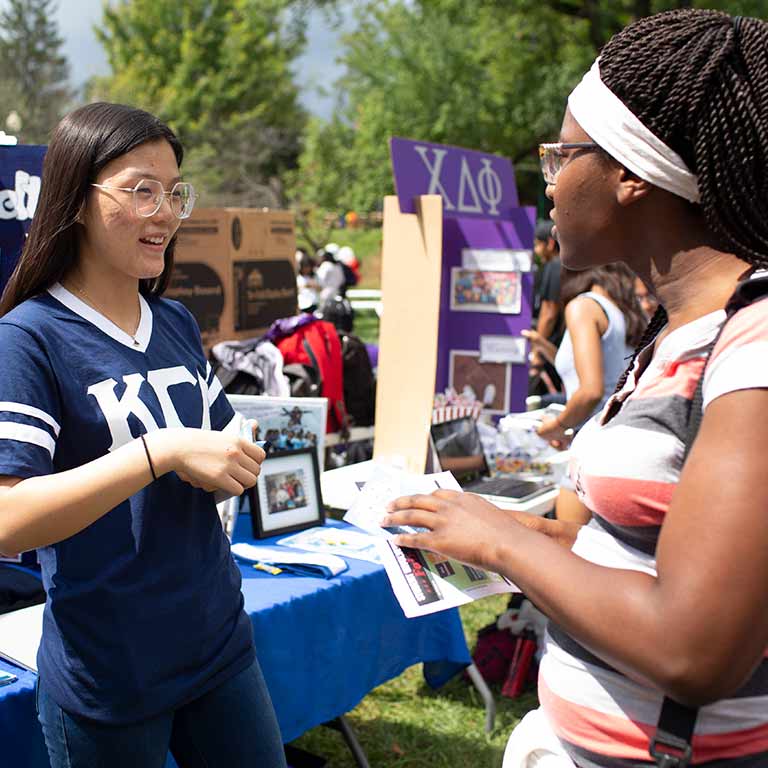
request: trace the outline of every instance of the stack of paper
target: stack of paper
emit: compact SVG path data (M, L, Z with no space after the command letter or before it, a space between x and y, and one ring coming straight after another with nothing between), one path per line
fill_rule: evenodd
M0 615L0 656L16 665L37 672L37 653L42 635L44 603Z
M279 545L302 550L335 554L380 564L381 559L376 547L376 541L372 535L351 529L343 529L327 526L317 526L278 540Z

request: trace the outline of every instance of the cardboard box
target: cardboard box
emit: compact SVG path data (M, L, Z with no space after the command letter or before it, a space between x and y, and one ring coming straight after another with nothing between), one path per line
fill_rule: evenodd
M294 221L292 212L234 208L196 209L190 218L184 221L178 231L173 275L166 296L184 303L198 320L206 351L219 341L245 339L262 335L275 319L294 316L298 312L295 255L296 245Z

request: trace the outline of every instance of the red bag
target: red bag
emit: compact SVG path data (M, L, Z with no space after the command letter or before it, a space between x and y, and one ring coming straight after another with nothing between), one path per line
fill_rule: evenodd
M506 678L501 690L502 695L509 698L515 698L522 693L534 667L534 657L537 646L537 641L535 633L526 629L522 634L516 637L515 650Z
M342 347L335 326L330 322L318 320L298 328L294 333L279 340L276 345L284 357L284 365L298 364L316 370L320 383L320 396L327 398L329 404L326 431L331 432L342 430L347 427L347 418L344 403Z
M486 682L490 684L502 682L506 677L515 653L517 636L512 635L508 629L498 629L495 622L483 628L478 631L477 643L472 655L473 662Z

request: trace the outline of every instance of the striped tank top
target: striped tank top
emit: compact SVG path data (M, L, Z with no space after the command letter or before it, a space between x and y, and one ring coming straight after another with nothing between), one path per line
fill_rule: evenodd
M599 415L583 428L573 443L570 472L580 498L593 513L593 520L581 530L572 550L584 559L607 567L636 570L656 576L655 549L662 524L682 468L688 407L705 364L705 348L715 337L726 315L723 310L706 315L672 332L661 341L652 360L649 347L639 356L623 390L616 397L623 401L620 412L605 425ZM648 752L649 741L655 730L664 693L621 674L551 623L539 675L539 701L555 731L579 768L632 768L651 764ZM749 681L731 697L700 708L693 740L695 765L753 768L768 766L768 659L764 659ZM703 385L703 408L719 396L739 389L768 388L768 300L741 310L729 323L714 348Z

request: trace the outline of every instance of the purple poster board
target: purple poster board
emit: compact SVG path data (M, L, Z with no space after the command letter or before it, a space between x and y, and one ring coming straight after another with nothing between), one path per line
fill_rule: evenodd
M19 146L0 146L0 294L1 294L18 260L30 225L36 209L40 191L43 161L46 150L46 146L28 145Z
M504 311L492 306L485 312L481 303L464 304L462 312L457 301L454 284L457 268L462 267L462 250L470 249L532 250L536 211L531 207L519 207L513 167L508 159L461 148L393 138L391 142L391 153L400 211L416 213L414 197L425 194L442 194L444 207L442 269L437 367L435 389L440 392L470 379L477 396L483 398L489 385L495 392L494 402L488 410L495 415L524 410L528 386L527 363L480 363L480 337L520 337L520 331L531 327L533 272L521 272L508 280L516 286L518 303Z
M416 213L414 197L426 194L440 194L443 198L444 217L449 218L473 218L499 220L508 219L519 204L513 167L507 158L452 146L428 143L394 137L389 140L396 188L401 213Z

